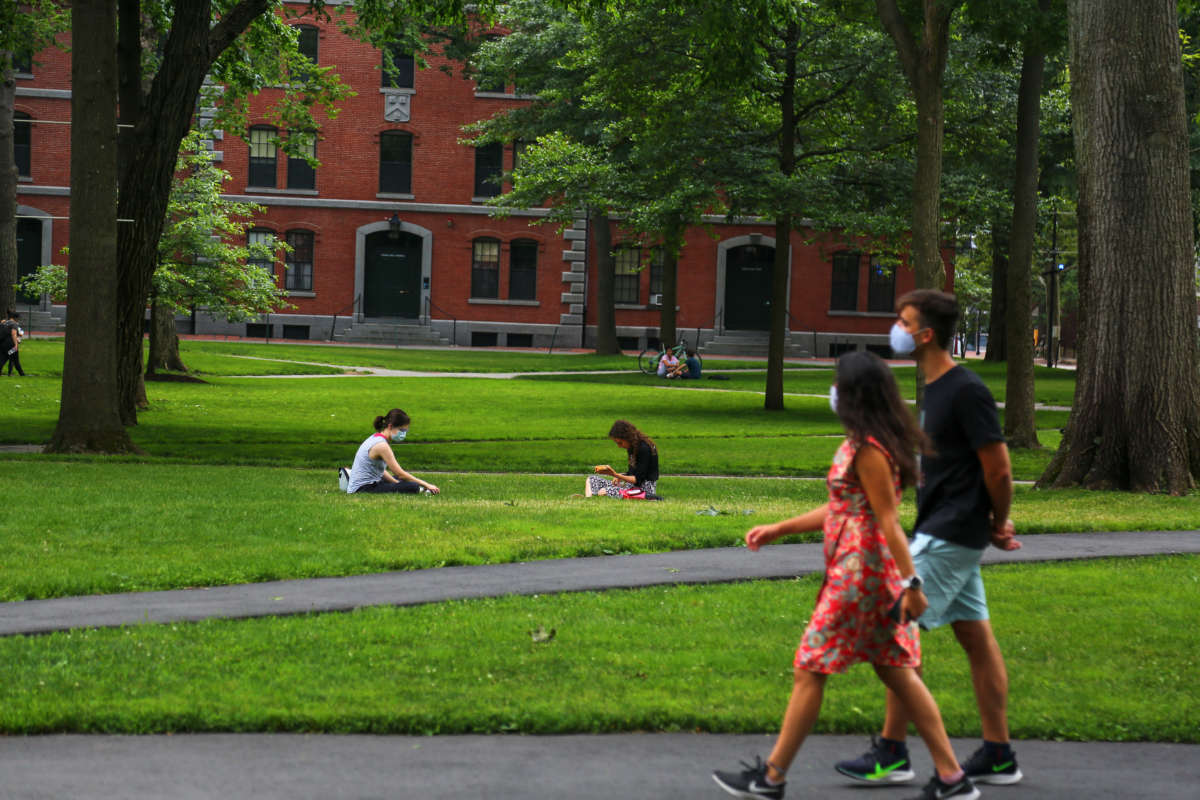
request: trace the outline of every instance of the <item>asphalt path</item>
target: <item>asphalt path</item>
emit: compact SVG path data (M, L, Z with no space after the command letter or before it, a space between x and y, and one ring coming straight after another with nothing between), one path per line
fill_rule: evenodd
M712 769L736 769L740 760L768 754L774 736L679 734L436 737L216 734L212 735L3 737L0 741L0 799L13 800L84 798L92 800L223 800L248 797L255 800L404 799L540 800L547 797L577 800L729 798L710 779ZM981 786L982 797L1003 800L1128 800L1132 798L1195 800L1200 779L1200 745L1026 741L1013 743L1025 780L1014 786ZM788 798L821 798L825 800L901 800L916 795L933 770L929 756L919 741L910 748L919 780L902 786L867 787L850 783L830 768L838 760L859 755L867 743L863 737L817 736L807 741L789 775ZM957 754L963 759L979 744L973 740L953 740Z
M824 567L821 544L786 544L767 547L754 554L743 546L649 554L559 559L491 565L449 567L342 577L265 582L193 589L84 596L0 603L0 635L47 633L75 628L195 621L210 618L244 618L344 611L379 605L407 606L454 599L645 587L668 584L716 583L753 579L783 579L820 571ZM1022 535L1023 549L1006 552L989 547L983 559L988 564L1200 552L1200 531Z

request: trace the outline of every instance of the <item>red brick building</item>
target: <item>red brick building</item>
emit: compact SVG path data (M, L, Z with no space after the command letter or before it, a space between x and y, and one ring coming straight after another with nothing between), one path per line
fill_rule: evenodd
M288 156L271 142L288 134L265 122L266 95L252 101L249 141L217 133L212 147L232 177L227 195L266 207L249 236L285 238L294 248L286 263L269 264L295 307L248 324L215 319L202 312L179 320L182 332L358 341L441 342L479 346L574 347L594 341L596 256L583 221L560 234L553 224L533 225L546 211L535 209L494 220L483 201L503 189L488 178L513 166L513 147L474 148L461 143L462 126L527 101L507 87L481 87L464 77L460 66L432 56L429 69L413 70L409 61L395 78L384 76L381 52L343 34L335 24L299 17L302 47L322 65L332 65L357 94L341 103L337 119L324 120L314 145L319 168ZM827 356L850 347L885 345L895 297L913 286L912 272L880 270L869 254L853 251L832 237L811 244L812 232L795 232L789 243L789 353ZM715 216L706 230L690 230L680 258L677 325L683 337L713 353L732 337L742 352L764 346L775 242L769 219L730 224ZM48 49L18 71L16 93L20 271L24 273L43 263L64 263L69 209L70 54ZM638 251L620 247L621 231L614 225L613 241L617 243L617 325L623 346L635 350L657 340L661 273L653 265L641 270ZM66 314L41 300L42 316Z

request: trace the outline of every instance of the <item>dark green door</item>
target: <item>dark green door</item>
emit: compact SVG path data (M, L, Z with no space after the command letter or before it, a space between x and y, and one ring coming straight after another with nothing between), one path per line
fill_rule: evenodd
M769 330L774 253L774 247L759 245L745 245L729 249L726 255L725 288L725 328L737 330Z
M18 280L35 272L41 261L42 245L42 222L34 219L17 219L17 276ZM33 304L39 302L39 298L35 296L17 293L17 301L24 304Z
M385 231L367 235L365 252L363 314L368 317L393 317L416 318L421 315L421 291L422 237L409 233L400 233L397 238L392 238L390 232Z

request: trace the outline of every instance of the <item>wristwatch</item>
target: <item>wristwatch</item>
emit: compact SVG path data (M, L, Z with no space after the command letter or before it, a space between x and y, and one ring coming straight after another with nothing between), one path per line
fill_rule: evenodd
M913 576L901 580L901 587L906 590L911 589L921 589L923 582L919 575L914 574Z

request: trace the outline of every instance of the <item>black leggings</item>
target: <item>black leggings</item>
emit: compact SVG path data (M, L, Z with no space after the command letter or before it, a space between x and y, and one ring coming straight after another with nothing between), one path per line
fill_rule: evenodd
M21 377L25 375L21 366L19 356L19 350L7 355L8 365L8 374L11 376L14 366ZM4 367L4 362L0 360L0 368Z
M385 479L382 479L374 483L363 485L357 489L355 493L418 493L421 487L418 483L406 481L390 482Z

